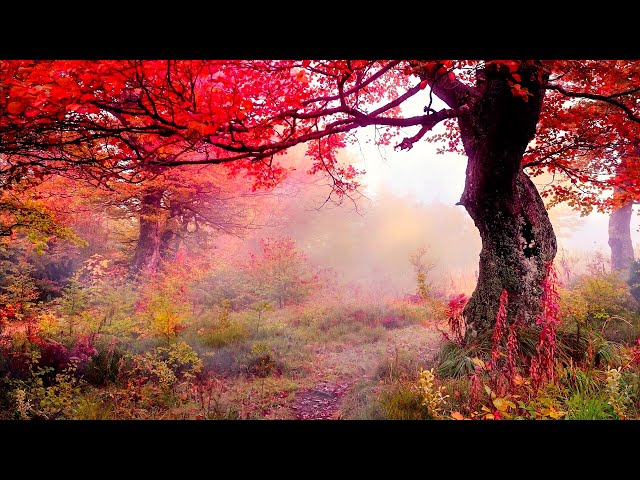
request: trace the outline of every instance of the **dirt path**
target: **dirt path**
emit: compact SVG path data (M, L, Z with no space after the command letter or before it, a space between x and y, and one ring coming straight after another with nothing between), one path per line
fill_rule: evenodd
M351 382L339 383L331 383L325 382L308 389L301 390L297 395L295 400L291 408L295 413L296 420L323 420L338 419L339 409L342 398L352 384Z
M391 354L399 349L413 351L427 363L434 361L442 335L434 330L415 325L406 328L388 331L388 335L383 340L369 344L351 345L342 343L326 346L319 346L315 353L314 366L318 374L317 383L312 387L299 390L290 407L298 420L330 420L339 419L340 409L344 397L354 383L361 379L372 378L383 356Z

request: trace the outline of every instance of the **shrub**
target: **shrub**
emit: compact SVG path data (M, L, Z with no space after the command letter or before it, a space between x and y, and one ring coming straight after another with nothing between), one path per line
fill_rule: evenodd
M190 380L194 378L196 374L202 370L202 362L196 353L186 342L182 341L171 345L158 347L151 351L140 354L135 354L128 357L131 363L130 367L126 373L129 379L136 378L136 382L142 384L153 382L158 384L165 392L173 389L179 381Z
M597 330L605 334L607 339L616 340L631 340L635 334L639 331L637 314L635 313L636 305L628 286L615 272L607 275L591 276L582 276L572 290L560 289L560 299L561 315L564 323L574 324L580 335L580 328Z
M21 419L43 419L47 420L58 419L67 419L72 417L74 409L78 402L80 391L80 384L74 373L74 367L72 366L60 373L55 374L54 378L46 384L43 378L52 372L52 368L32 367L30 372L31 376L25 380L15 380L12 384L12 390L13 402L16 414Z
M115 383L119 372L119 366L126 353L119 348L114 341L106 344L104 343L95 345L97 353L90 359L84 370L84 380L93 385L98 386L103 386L111 383Z
M79 366L83 368L93 352L90 346L86 344L86 349L81 345L69 349L63 344L34 335L29 336L21 334L16 334L11 339L10 347L3 350L2 354L3 360L0 371L11 378L28 379L31 375L31 371L35 368L43 369L42 380L46 384L53 380L56 374L65 371L73 364L74 370ZM86 341L80 338L80 342Z
M140 287L141 296L137 306L137 312L139 316L146 324L146 329L141 333L159 336L164 339L167 345L175 340L179 332L185 329L192 313L192 307L187 297L182 278L169 272L152 279Z
M431 304L436 301L430 298L427 305L421 304L415 304L408 301L395 301L388 304L387 306L390 312L389 316L398 318L400 327L412 324L417 324L428 319Z
M254 296L258 299L266 300L281 308L287 305L300 303L310 296L312 292L320 286L320 273L315 266L310 263L305 254L297 248L293 239L285 237L278 238L264 238L260 240L260 251L252 255L248 266L248 270L252 279L251 284Z
M417 385L421 400L421 405L426 408L429 417L435 419L440 418L442 408L446 402L447 395L445 394L446 388L437 384L433 369L427 370L420 369L418 376L418 381Z
M628 418L632 418L637 419L640 415L640 372L635 369L628 369L623 371L620 380L620 389L628 400L626 407Z
M245 358L243 362L244 367L247 374L261 378L267 377L273 373L281 374L281 369L276 361L274 357L274 352L265 343L256 343L251 349L249 353Z

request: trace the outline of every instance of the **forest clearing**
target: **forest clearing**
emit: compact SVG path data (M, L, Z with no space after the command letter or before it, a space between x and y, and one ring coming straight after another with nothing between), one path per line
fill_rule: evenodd
M635 207L640 195L640 61L627 60L0 60L0 420L640 420L640 269Z

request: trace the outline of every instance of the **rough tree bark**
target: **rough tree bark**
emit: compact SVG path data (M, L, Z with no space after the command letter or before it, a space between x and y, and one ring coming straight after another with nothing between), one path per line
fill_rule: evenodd
M527 89L522 96L514 87L514 78L506 65L492 64L477 72L477 84L475 88L467 88L460 84L435 86L434 92L453 108L465 108L465 114L459 118L461 137L468 159L465 188L459 203L465 207L479 231L482 242L477 286L464 310L467 341L493 329L502 291L508 290L507 322L534 323L541 307L542 285L549 263L554 259L557 248L555 235L543 202L534 184L522 170L522 160L525 149L534 136L539 118L547 76L539 62L527 62L521 64L517 73L521 78L521 89Z
M184 225L179 206L175 205L171 205L168 211L168 218L164 224L160 244L160 254L162 261L169 262L175 261L182 239L179 231L186 231L186 225Z
M162 257L162 237L164 230L164 222L161 200L164 192L161 190L149 190L141 198L141 203L138 216L139 220L139 237L136 246L131 268L134 274L138 274L142 273L149 274L154 274L159 270Z

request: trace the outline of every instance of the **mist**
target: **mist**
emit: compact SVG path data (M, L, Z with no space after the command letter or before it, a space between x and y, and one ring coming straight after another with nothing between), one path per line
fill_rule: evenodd
M364 144L356 151L347 151L342 159L366 170L357 195L339 200L331 196L331 187L326 179L306 174L308 166L303 150L299 149L285 158L283 163L293 170L285 181L271 192L269 225L248 232L240 239L223 241L235 243L238 250L255 250L260 238L285 236L293 238L312 263L331 270L339 282L383 298L398 298L416 291L416 276L408 258L420 248L427 248L426 261L433 266L427 279L435 291L446 296L459 293L472 294L476 284L481 243L478 231L464 207L456 204L463 190L466 158L455 154L436 154L432 145L422 144L410 155L369 148ZM610 254L608 243L608 215L596 212L584 217L567 205L561 204L547 210L558 241L558 257L571 259L572 275L584 273L595 257L608 259ZM632 236L635 245L640 242L638 214L633 216L632 223ZM549 182L537 177L534 181L540 190Z

